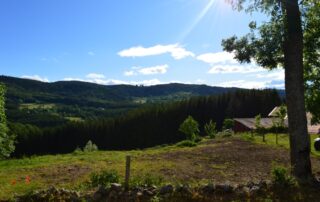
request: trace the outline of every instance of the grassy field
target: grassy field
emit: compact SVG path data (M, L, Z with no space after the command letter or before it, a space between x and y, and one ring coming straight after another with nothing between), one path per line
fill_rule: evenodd
M74 189L81 189L82 185L88 180L91 173L106 170L116 170L123 178L125 170L125 155L132 155L132 177L148 174L155 176L161 176L165 182L172 183L189 183L196 186L207 182L222 183L228 182L234 184L245 183L249 181L270 180L272 168L276 165L289 166L288 138L284 135L280 135L278 146L273 143L274 139L272 134L266 136L268 141L264 144L261 137L250 138L248 133L227 138L217 138L213 140L204 139L198 146L182 148L174 145L170 146L161 146L143 150L123 151L102 151L83 153L84 152L62 155L51 155L19 159L0 161L0 199L7 199L12 197L16 194L24 194L35 189L44 189L52 185L59 187ZM313 152L313 169L316 174L320 175L320 158L315 156L320 156L319 152ZM26 181L26 177L31 179Z
M290 147L288 137L289 139L288 134L279 134L278 137L278 144L276 144L276 134L266 134L265 137L265 142L263 142L263 137L259 135L254 135L252 139L252 133L242 133L244 134L240 134L240 136L242 139L250 141L255 143L271 145L272 146L285 147L283 148L289 149ZM311 151L312 155L320 157L320 152L315 151L314 144L314 139L315 139L320 136L318 135L312 134L311 136L310 134L311 144Z
M23 110L24 109L32 110L34 109L38 109L47 110L55 108L57 106L54 104L41 104L33 103L29 103L27 104L21 104L19 107L19 109Z

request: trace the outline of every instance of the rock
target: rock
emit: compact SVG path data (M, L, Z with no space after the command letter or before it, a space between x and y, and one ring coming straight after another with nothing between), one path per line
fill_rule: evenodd
M252 195L258 193L260 191L260 187L255 185L254 186L250 188L250 195Z
M251 181L249 182L248 182L246 186L251 189L254 185L255 187L255 183Z
M122 190L122 185L117 183L112 183L110 189L111 190L118 192L121 192Z
M209 184L207 185L206 185L200 188L200 192L205 195L209 195L214 194L215 188L213 184Z
M173 186L169 184L170 185L168 185L161 187L160 192L159 190L159 194L164 195L165 194L172 193L174 191L174 187Z
M139 192L136 193L136 196L139 198L143 196L143 193L139 191Z
M143 195L144 194L148 196L154 196L156 193L150 190L146 189L143 191Z
M176 192L179 193L184 196L188 196L192 195L192 191L190 187L187 185L181 185L183 186L176 187Z
M232 193L234 190L233 186L232 186L229 184L220 184L219 186L219 184L215 186L215 191L219 193Z

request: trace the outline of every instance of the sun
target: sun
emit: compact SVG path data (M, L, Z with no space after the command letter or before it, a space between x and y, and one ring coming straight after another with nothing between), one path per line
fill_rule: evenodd
M219 12L223 12L224 8L226 5L226 0L206 0L208 1L207 3L201 11L192 22L190 25L182 35L181 37L181 41L183 41L196 27L209 12L214 10L215 11Z

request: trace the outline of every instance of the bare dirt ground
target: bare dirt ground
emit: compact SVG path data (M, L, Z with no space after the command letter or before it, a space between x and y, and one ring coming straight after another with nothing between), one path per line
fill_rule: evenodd
M287 149L252 143L250 142L235 138L227 138L229 139L216 140L212 140L192 149L188 151L174 151L161 154L157 156L148 156L151 158L166 162L170 162L173 166L160 169L160 173L168 179L175 179L178 181L192 181L211 180L216 183L223 183L228 182L234 184L245 183L249 181L271 180L271 172L273 167L279 165L289 167L290 161L289 156L289 152ZM320 158L312 158L312 162L314 173L320 176Z

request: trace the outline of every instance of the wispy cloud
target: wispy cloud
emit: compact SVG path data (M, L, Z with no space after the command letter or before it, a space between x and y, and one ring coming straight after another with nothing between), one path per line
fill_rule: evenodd
M282 68L281 70L277 70L271 71L267 73L263 74L257 74L253 76L256 76L256 78L265 78L275 80L284 80L284 71Z
M217 74L222 73L220 74L235 73L242 73L242 74L246 73L259 72L266 71L266 70L260 67L255 66L251 65L231 65L225 64L227 65L223 65L219 64L221 65L216 65L211 68L208 72L210 74Z
M136 75L136 72L132 70L128 70L130 71L125 71L124 74L126 76L132 76Z
M22 76L21 77L21 78L35 80L43 82L49 82L49 81L46 77L42 77L38 75L34 75L30 76L28 75L24 75Z
M124 57L139 57L152 56L165 54L169 53L174 59L179 60L188 57L193 57L196 55L195 54L185 49L185 48L178 44L172 44L168 45L158 45L146 48L141 46L138 46L123 50L118 53L119 56Z
M284 89L284 82L282 81L254 81L240 80L237 80L233 81L229 81L216 84L216 86L225 87L234 87L250 89L260 89L271 88Z
M86 78L93 79L104 79L105 77L105 75L96 73L89 73L91 74L87 74L86 77Z
M96 54L92 51L90 51L89 50L88 55L93 56Z
M114 79L85 79L68 77L63 79L65 81L78 81L85 82L94 83L102 85L119 85L123 84L128 85L140 85L149 86L154 85L163 84L162 82L157 79L146 80L138 81L126 81Z
M166 65L161 65L149 67L134 67L130 68L133 70L125 71L124 74L125 76L142 75L149 75L164 74L166 73L169 67L169 65L165 64Z

